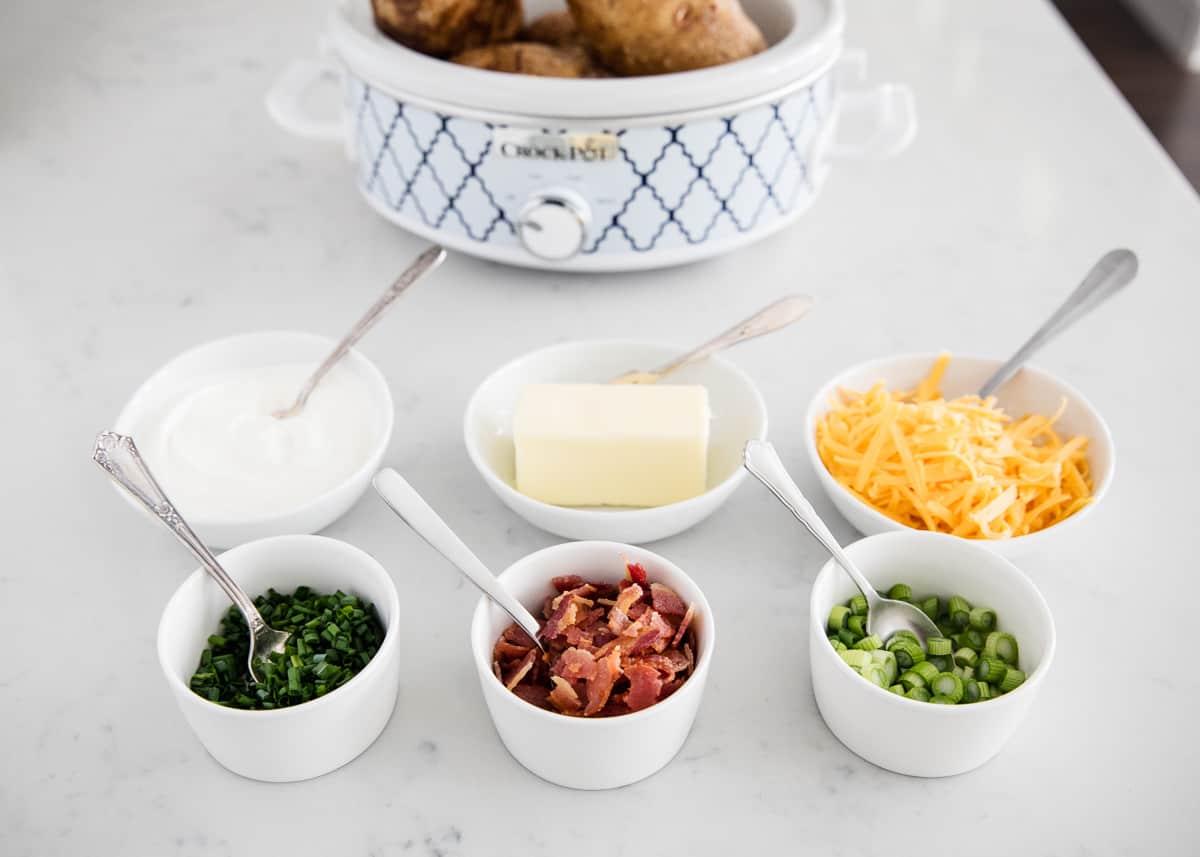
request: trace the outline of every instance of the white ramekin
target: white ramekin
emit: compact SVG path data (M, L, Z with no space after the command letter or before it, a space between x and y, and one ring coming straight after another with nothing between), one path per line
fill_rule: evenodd
M609 340L569 342L543 348L514 359L484 380L470 398L464 417L464 440L469 457L489 488L512 510L537 527L565 538L643 543L664 539L694 526L716 511L731 495L747 474L741 465L743 448L749 439L765 440L768 422L765 402L751 378L731 363L717 357L683 369L661 383L700 384L708 390L711 411L708 491L694 498L654 508L580 508L549 505L516 491L515 481L512 421L519 393L524 385L535 383L601 383L633 369L660 366L678 355L682 349L671 345Z
M356 758L374 741L389 720L395 704L399 679L399 599L394 583L385 569L367 553L346 543L322 536L298 535L269 538L245 544L220 555L225 570L254 598L272 588L287 593L304 584L323 594L340 589L374 604L387 633L373 660L346 684L325 696L297 706L269 711L247 711L220 706L194 693L188 686L209 635L216 633L231 602L202 568L192 573L169 600L160 621L157 640L159 662L179 708L205 749L222 765L237 774L261 781L284 782L311 779L336 769Z
M695 670L681 688L659 704L635 713L603 718L570 717L536 707L506 689L491 671L494 642L513 620L486 598L481 598L472 617L470 644L484 699L501 740L516 760L537 776L561 786L589 790L614 788L634 783L659 771L678 753L690 732L700 704L714 651L715 627L710 606L697 585L679 567L655 553L625 544L596 541L567 543L549 547L518 560L498 576L507 588L531 610L538 610L545 596L551 593L553 576L578 573L586 580L618 581L626 575L625 560L642 563L651 579L673 588L683 600L695 606L694 628L698 641Z
M298 501L294 508L283 514L256 518L207 518L190 514L186 508L180 510L203 541L211 547L230 547L257 539L286 534L310 534L325 528L349 511L365 491L390 442L394 423L394 407L387 381L379 369L357 350L349 351L337 368L355 373L364 382L373 401L376 441L358 469L349 478L318 497ZM136 390L117 418L114 429L138 440L141 427L156 415L182 385L195 378L235 369L295 362L311 362L314 369L333 350L337 340L310 333L286 331L261 331L215 340L187 350L164 364ZM143 508L120 490L121 495L142 512ZM163 483L164 491L170 496L170 484Z
M1041 688L1055 652L1055 625L1045 600L1029 579L1005 558L967 541L947 535L907 530L871 536L848 546L845 551L877 588L884 591L897 582L909 583L916 595L962 596L974 605L989 606L997 612L999 628L1014 635L1018 641L1020 666L1027 675L1026 681L1012 692L986 701L959 706L937 705L901 697L866 680L843 661L826 638L827 619L832 605L845 602L858 591L847 574L831 560L824 565L813 584L810 599L810 664L814 694L821 714L831 731L846 747L871 763L902 774L925 777L947 776L970 771L996 756L1020 725Z
M1026 366L996 392L999 403L1014 418L1033 413L1053 416L1065 400L1066 407L1055 429L1062 435L1086 435L1089 441L1087 454L1093 481L1093 501L1071 517L1045 530L1005 540L969 540L1009 557L1025 556L1044 548L1060 534L1079 525L1103 499L1111 484L1115 470L1115 449L1109 429L1101 415L1081 393L1049 372ZM816 423L830 408L830 402L839 389L862 391L881 381L890 389L912 390L927 375L938 353L898 355L861 363L836 375L813 397L806 412L804 445L821 485L839 512L860 532L866 535L911 530L863 502L834 478L820 459L816 445ZM1003 361L995 359L953 354L941 385L946 398L975 393Z

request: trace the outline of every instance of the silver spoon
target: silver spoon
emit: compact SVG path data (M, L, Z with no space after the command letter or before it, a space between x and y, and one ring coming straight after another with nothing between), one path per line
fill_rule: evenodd
M1131 282L1138 272L1138 261L1136 255L1127 249L1116 249L1105 254L1091 269L1080 284L1067 299L1027 341L984 383L979 392L980 398L987 398L1009 379L1042 347Z
M776 331L793 323L805 315L814 304L814 299L806 295L793 295L777 301L704 344L665 365L653 370L633 370L614 379L609 383L628 384L652 384L686 366L706 359L715 353L747 340Z
M407 481L393 469L385 468L377 473L373 479L374 488L388 506L418 535L452 564L489 598L506 612L536 644L540 650L545 651L539 639L540 626L537 620L503 585L459 538Z
M886 598L879 593L844 552L836 539L790 477L772 444L764 441L752 440L746 444L744 455L744 467L771 491L809 531L847 573L867 600L868 608L866 631L886 642L899 631L906 630L917 636L923 648L929 636L942 636L936 624L918 607L903 601Z
M98 435L92 458L111 478L165 525L200 561L202 565L243 615L249 628L250 640L248 667L252 678L257 684L263 680L255 668L256 663L266 659L269 654L282 652L291 634L269 627L246 592L238 585L180 515L162 490L141 456L132 437L106 430Z
M330 354L308 379L291 406L272 412L276 419L286 419L300 412L315 389L324 377L370 329L401 294L425 275L438 267L446 259L446 251L438 245L431 245L406 269L356 323Z

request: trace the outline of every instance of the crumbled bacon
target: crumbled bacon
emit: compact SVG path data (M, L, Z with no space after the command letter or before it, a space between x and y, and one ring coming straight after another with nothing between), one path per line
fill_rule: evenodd
M683 616L687 610L683 601L675 592L665 585L655 582L650 585L653 608L664 615Z
M639 563L627 563L626 566L629 577L636 584L646 585L648 579L646 569Z
M516 625L506 628L493 648L493 670L510 691L535 706L569 715L612 716L644 709L669 696L683 684L694 670L695 631L690 628L694 613L670 587L646 581L644 568L631 563L629 577L616 584L586 582L580 575L565 575L552 579L553 592L542 604L544 654Z

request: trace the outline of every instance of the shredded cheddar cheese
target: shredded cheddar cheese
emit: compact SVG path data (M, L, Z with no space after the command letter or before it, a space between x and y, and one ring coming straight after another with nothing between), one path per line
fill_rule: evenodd
M940 355L926 378L911 392L888 391L881 382L865 392L840 390L816 428L817 451L828 471L847 489L881 513L907 526L976 539L1004 539L1039 531L1069 517L1092 501L1092 483L1087 462L1087 437L1060 438L1054 429L1066 403L1051 417L1033 414L1015 420L998 407L994 397L964 396L946 401L939 388L951 355Z

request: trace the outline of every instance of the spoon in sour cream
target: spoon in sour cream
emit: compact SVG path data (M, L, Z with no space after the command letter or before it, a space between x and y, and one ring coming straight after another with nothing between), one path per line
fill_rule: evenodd
M107 430L97 436L92 459L120 486L170 530L194 555L242 614L248 626L250 638L248 669L254 681L259 684L263 679L255 667L273 653L282 653L291 634L271 628L263 618L250 597L233 579L179 513L163 491L139 452L133 438Z
M330 354L310 376L290 406L273 412L273 416L278 419L286 419L295 415L303 409L311 394L327 374L371 328L394 302L411 286L441 265L447 255L445 249L438 245L431 245L399 276L338 343Z

